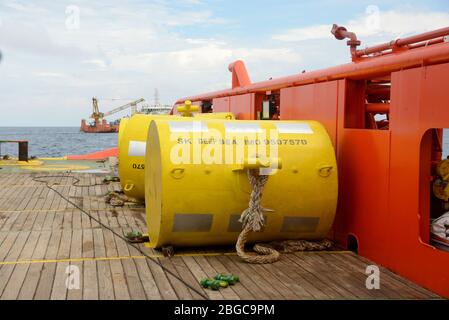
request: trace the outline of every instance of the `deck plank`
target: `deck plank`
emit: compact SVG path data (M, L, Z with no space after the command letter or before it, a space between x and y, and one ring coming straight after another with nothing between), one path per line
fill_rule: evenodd
M273 294L275 295L276 299L297 299L300 297L283 283L273 277L273 275L264 268L263 265L249 264L241 261L238 256L229 256L228 258L232 260L241 268L247 268L247 275L256 274L259 280L254 279L259 282L261 278L265 284L265 290L269 290ZM251 278L255 278L253 275Z
M68 277L68 268L71 264L68 262L57 262L54 275L54 280L51 292L50 298L53 300L66 300L67 296L68 289L66 285L66 281ZM70 252L72 235L72 231L67 229L62 231L61 239L57 255L57 259L68 259L70 256Z
M108 261L97 261L98 277L98 282L99 300L114 300L114 290L112 281L112 277L110 267ZM106 257L106 251L104 239L103 234L103 230L99 228L93 230L94 246L94 253L96 258Z
M298 279L304 279L306 287L308 282L309 283L320 292L319 296L325 295L324 299L342 299L343 297L340 293L329 286L326 280L322 279L309 269L305 263L295 263L289 254L283 254L282 257L288 266L288 270L292 271L292 276ZM309 292L314 292L314 290L310 288ZM315 291L315 296L317 293Z
M170 259L175 269L181 277L183 281L185 281L188 285L196 290L189 289L191 295L194 300L202 300L205 298L199 294L195 291L201 292L205 297L207 294L196 279L192 273L192 271L186 265L182 257L177 257L175 256Z
M142 286L142 284L133 259L123 259L122 263L125 274L130 296L132 300L141 300L146 298L145 292ZM126 257L130 255L129 249L127 243L123 240L121 238L115 237L116 245L117 245L118 255Z
M17 299L20 290L28 270L29 264L23 264L21 265L5 265L1 267L0 274L0 294L2 300L8 300ZM18 249L22 252L16 258L12 255L9 257L12 259L31 259L35 248L39 238L39 232L33 232L27 231L27 232L22 232L23 237L22 239L18 238L18 241L23 241L23 249ZM10 278L9 279L6 284L6 279ZM28 234L26 237L26 233Z
M52 289L53 285L56 268L56 263L43 263L42 269L40 273L40 277L34 298L38 300L46 300L50 299ZM51 233L51 238L50 238L45 256L45 259L56 259L58 252L59 246L61 239L62 233L59 229Z
M421 294L420 298L440 298L438 295L428 290L427 289L416 284L411 281L404 278L386 269L387 268L380 267L381 271L386 271L388 278L392 280L396 283L402 287L405 286L412 289L420 294ZM372 262L365 258L361 256L357 256L353 255L353 258L357 258L359 260L363 263L368 264L373 264Z
M7 234L6 238L5 238L0 247L0 261L4 261L6 258L9 252L15 243L18 236L19 236L19 232L17 231L12 231L4 234Z
M415 288L414 284L398 277L393 273L384 268L380 267L382 281L381 286L382 288L382 283L388 287L392 290L397 292L403 298L411 298L416 299L431 298L434 294L422 288ZM348 265L348 268L354 268L360 272L365 272L366 266L374 264L368 260L364 260L364 258L353 254L348 255L343 257L337 257Z
M357 296L343 287L334 279L333 280L333 275L328 275L328 269L323 270L317 262L311 259L307 256L302 253L297 255L293 254L290 255L288 254L285 255L294 265L302 267L302 269L306 270L311 277L309 278L318 280L320 284L320 288L333 298L343 298L356 299Z
M170 273L164 270L164 272L174 290L175 290L177 297L181 300L192 300L193 298L191 291L178 279L182 278L180 274L178 273L171 260L172 259L162 258L159 260L161 264L165 269L170 271Z
M324 261L316 254L311 255L306 252L302 252L304 253L299 253L292 255L297 257L300 256L304 259L309 261L319 269L320 271L319 275L326 281L330 281L331 278L334 283L333 288L335 289L339 288L344 296L349 294L353 297L359 299L366 299L373 298L371 291L365 288L365 281L354 281L355 279L349 271L341 273L337 265L333 264L328 261Z
M147 263L146 259L136 259L135 262L138 273L141 280L142 285L144 289L148 300L162 300L162 295L160 293L152 272Z
M269 297L270 300L283 300L286 298L282 294L273 287L262 274L253 271L250 265L241 261L238 257L226 256L225 258L231 261L236 267L240 272L239 276L242 281L252 281L258 286L260 290L264 291Z
M317 279L310 275L309 275L308 271L304 270L300 267L295 267L285 255L282 255L279 263L282 269L289 278L296 283L302 287L306 292L310 294L313 299L329 299L335 296L335 293L329 294L328 290L324 290L326 284L321 284Z
M324 261L328 263L335 265L339 270L338 272L342 274L350 275L355 282L364 290L368 290L365 286L367 275L354 268L352 264L348 264L343 261L349 253L343 253L345 254L337 253L316 253L316 256L320 258ZM374 299L382 299L386 297L392 299L398 299L402 297L394 288L389 285L389 283L385 283L379 290L369 290L369 292ZM338 257L342 258L343 260L339 259Z
M43 266L43 263L34 263L29 266L26 277L22 286L19 293L18 299L25 300L32 300L36 291ZM32 258L37 260L39 259L43 259L45 256L51 235L51 231L40 231L40 236L34 252Z
M1 230L2 231L6 232L11 231L11 227L15 221L19 216L20 215L20 211L15 211L13 212L6 212L4 213L5 217Z
M162 299L169 300L174 300L179 298L175 290L164 271L160 266L161 263L159 258L153 258L152 261L148 260L145 260L153 275L153 277L157 286Z
M270 264L262 265L262 267L266 269L270 274L272 274L275 280L277 279L280 282L291 291L295 293L297 299L313 299L313 295L304 288L300 282L296 282L293 278L289 276L289 274L284 266L284 264L279 261L274 264Z
M151 268L147 264L148 261L146 257L141 259L133 259L141 282L146 295L147 299L151 300L158 299L162 299L163 297L159 290ZM135 248L131 246L128 246L130 256L141 256L141 252L140 252ZM152 254L148 251L153 251L140 245L140 249L148 254Z
M6 232L0 232L0 247L1 249L1 245L3 244L3 242L7 236L9 234Z
M72 230L72 235L70 251L70 259L79 259L83 257L82 247L83 243L83 230L79 229ZM79 277L80 288L73 288L68 290L67 297L68 300L77 300L82 299L83 295L82 293L82 289L84 286L83 277ZM83 262L79 261L70 262L70 266L75 266L79 269L79 274L82 275L83 273Z
M126 278L124 274L124 270L121 261L116 260L109 261L112 279L114 289L115 299L122 300L129 300L130 296L126 282ZM118 255L117 247L116 246L114 236L111 231L107 230L103 231L107 257L117 257Z
M90 260L86 260L83 264L83 285L82 289L83 293L83 299L90 300L98 300L99 297L96 261ZM83 231L82 254L83 258L94 258L94 242L93 233L92 229L84 229Z
M188 256L187 256L182 257L182 258L187 267L190 269L197 282L198 282L205 278L210 278L213 276L212 273L209 275L203 271L199 264L195 261L194 257ZM206 292L211 300L223 300L226 298L225 297L221 292L212 290L207 290ZM240 298L236 295L235 296L235 300L236 299Z
M200 295L175 278L180 277L193 288L208 295L212 299L222 300L231 299L283 299L435 299L437 295L381 267L381 290L367 290L365 286L366 275L365 270L370 261L351 253L309 252L289 254L282 254L280 261L269 265L252 265L241 261L235 254L215 254L213 250L192 249L172 258L144 258L141 253L113 234L40 183L32 180L32 174L0 174L0 185L6 186L0 190L0 262L9 260L8 264L0 264L0 299L202 299ZM64 174L48 180L53 187L102 222L120 234L132 230L147 231L145 208L138 206L112 207L104 202L104 195L109 191L121 189L119 183L101 184L102 177L92 174L71 174L81 180L78 186L73 185L74 179ZM239 275L241 281L235 285L218 291L204 290L198 283L204 277L212 277L217 273L233 273ZM80 273L80 289L66 289L67 269L76 265ZM159 251L138 246L152 256L160 255ZM18 260L37 260L32 263L17 263Z
M226 274L233 274L241 277L241 270L236 267L230 260L223 256L211 257L207 257L197 256L195 258L206 272L211 276L217 273ZM243 300L250 300L257 299L264 300L269 299L269 296L264 293L256 284L251 281L247 281L242 278L238 283L230 287L230 290L223 292L225 299L234 299L236 295Z

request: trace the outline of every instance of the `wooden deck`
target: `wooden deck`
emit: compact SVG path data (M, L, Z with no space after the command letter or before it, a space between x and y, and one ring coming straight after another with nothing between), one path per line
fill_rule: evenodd
M42 184L32 181L32 177L39 174L12 173L0 175L0 299L202 299L199 295L165 272L161 267L145 258L136 250L75 208ZM163 258L160 252L146 248L146 252L167 268L213 299L420 299L430 299L439 297L381 267L380 290L369 290L365 288L366 266L372 263L352 253L346 252L315 252L284 254L279 262L269 265L252 265L242 262L229 250L211 251L205 250L183 251L173 258ZM118 183L88 187L78 187L71 185L72 179L60 177L49 181L60 183L56 188L101 221L120 233L132 230L146 231L144 207L132 207L114 208L104 203L103 197L108 191L120 189ZM213 276L217 273L234 273L240 276L241 282L231 287L217 291L203 290L198 283L201 278ZM67 290L66 283L67 275L66 270L72 264L80 269L80 289ZM102 177L91 174L71 174L81 179L80 185L101 183Z

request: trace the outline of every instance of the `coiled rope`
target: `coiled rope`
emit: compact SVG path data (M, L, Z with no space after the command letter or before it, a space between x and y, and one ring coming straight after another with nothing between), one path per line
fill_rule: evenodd
M274 211L261 207L261 200L263 193L264 187L268 180L269 175L260 175L258 169L248 169L248 178L252 189L248 208L243 211L239 220L243 225L243 229L239 235L236 245L236 250L239 257L246 262L256 264L261 264L274 263L280 259L280 254L279 250L283 252L310 251L317 251L329 249L333 246L332 242L326 239L316 242L304 240L297 240L275 241L268 244L255 244L253 250L258 254L250 254L246 252L244 247L248 237L251 232L257 232L261 230L265 224L264 217L264 212Z
M272 210L265 209L261 205L261 200L264 187L268 179L269 175L259 175L258 169L250 169L248 172L248 178L252 189L248 208L244 210L239 220L243 225L243 229L238 238L236 245L236 250L239 257L245 261L251 263L258 264L273 263L280 259L280 254L277 250L257 244L253 248L254 251L260 255L249 254L245 252L244 247L248 237L251 232L259 232L265 223L264 220L264 213Z

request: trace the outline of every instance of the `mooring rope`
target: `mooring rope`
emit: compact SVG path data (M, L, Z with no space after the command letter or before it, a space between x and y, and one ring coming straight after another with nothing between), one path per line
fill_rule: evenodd
M273 263L280 259L280 254L277 250L256 244L252 249L261 255L248 254L245 252L244 247L248 237L251 232L259 232L265 223L264 220L264 212L271 211L261 206L261 200L264 187L268 179L269 175L259 175L258 170L250 169L248 172L248 178L252 189L248 208L244 210L239 220L243 225L243 229L239 236L236 244L236 248L238 256L247 262L256 264Z
M264 217L265 212L274 211L262 207L261 203L264 187L268 180L269 175L260 175L258 169L248 169L248 178L252 189L248 208L244 210L239 220L243 225L243 229L239 235L236 245L236 250L239 257L246 262L256 264L261 264L274 263L280 259L280 254L279 250L283 252L310 251L317 251L329 249L333 246L332 242L326 239L316 242L304 240L297 240L275 241L268 244L255 244L253 250L258 254L247 254L244 249L248 237L251 232L257 232L261 230L265 224Z

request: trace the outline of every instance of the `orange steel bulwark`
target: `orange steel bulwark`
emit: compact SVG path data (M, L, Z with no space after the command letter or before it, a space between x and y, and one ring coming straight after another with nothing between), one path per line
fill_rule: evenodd
M437 249L429 243L430 200L431 196L430 186L435 161L441 159L442 128L449 128L449 45L447 38L449 27L362 50L355 49L359 42L354 34L346 32L334 35L340 40L347 36L353 63L252 84L242 61L229 65L233 80L232 89L224 90L180 99L175 104L181 104L187 99L197 103L213 103L213 111L230 111L236 114L237 119L255 119L260 115L263 101L270 100L280 108L280 120L302 119L307 120L311 119L321 121L328 130L336 150L340 178L338 211L330 237L344 246L352 247L356 243L360 254L442 295L449 297L449 252ZM347 31L342 27L334 26L334 30ZM378 119L379 114L383 114L383 119Z

